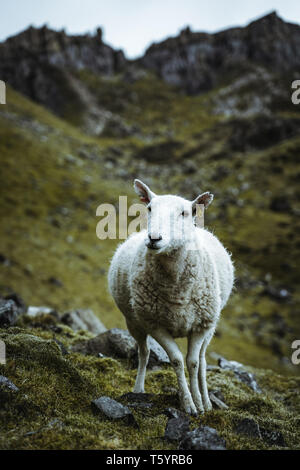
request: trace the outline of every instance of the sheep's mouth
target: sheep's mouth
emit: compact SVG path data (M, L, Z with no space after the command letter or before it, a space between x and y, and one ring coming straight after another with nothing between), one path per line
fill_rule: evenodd
M158 244L154 243L152 243L149 241L150 242L146 242L146 245L148 249L153 250L159 250L161 248Z

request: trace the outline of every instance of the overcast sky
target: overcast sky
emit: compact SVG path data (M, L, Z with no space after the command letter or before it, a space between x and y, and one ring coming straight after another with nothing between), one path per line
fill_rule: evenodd
M160 41L168 36L175 35L184 27L189 25L193 31L201 31L214 32L232 26L245 25L250 21L275 9L282 18L291 22L300 23L300 0L253 0L249 1L233 0L10 0L4 1L0 0L0 41L23 30L31 24L35 26L40 26L47 23L49 27L56 29L65 28L68 33L79 33L93 32L98 25L104 28L104 41L116 48L122 48L128 58L134 58L142 54L147 47L154 41Z

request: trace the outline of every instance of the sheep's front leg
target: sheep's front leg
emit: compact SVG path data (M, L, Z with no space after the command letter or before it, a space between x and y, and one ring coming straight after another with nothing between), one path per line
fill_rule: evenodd
M200 387L204 408L207 412L208 411L212 409L212 405L209 396L207 387L206 370L206 358L205 356L207 347L209 344L212 338L214 331L213 329L213 331L209 331L206 335L204 340L201 346L199 358L199 377Z
M164 348L168 355L171 363L175 370L177 378L179 390L179 394L181 405L185 412L190 414L197 415L197 410L194 403L190 392L187 383L184 370L184 362L182 354L178 346L175 341L169 333L165 330L158 330L151 334L156 341Z
M144 393L144 386L146 371L146 369L149 357L150 351L147 342L147 337L138 340L138 370L134 388L133 392L136 393Z
M199 358L201 347L205 338L205 334L198 333L192 332L188 338L188 351L186 360L190 378L190 385L192 397L197 409L201 413L205 412L204 411L202 399L199 389L198 375L199 369Z

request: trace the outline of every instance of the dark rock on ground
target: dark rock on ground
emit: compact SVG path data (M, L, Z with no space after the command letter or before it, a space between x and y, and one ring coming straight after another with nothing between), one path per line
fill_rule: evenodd
M0 327L9 326L14 325L16 322L20 313L20 311L16 303L12 300L11 299L7 300L2 298L1 300L0 298Z
M96 337L86 341L77 344L73 346L73 350L85 354L90 354L98 356L100 353L106 356L117 358L130 359L133 363L134 367L137 367L138 359L137 345L134 339L127 330L123 330L118 328L114 328L100 334ZM151 367L165 363L169 363L169 359L166 353L160 345L152 338L148 336L148 343L150 348L149 367Z
M222 357L220 357L218 361L219 366L223 369L233 371L237 379L244 383L248 386L254 391L258 393L261 393L261 389L257 383L255 378L253 374L245 370L243 365L235 361L229 361Z
M83 330L88 331L96 335L97 335L106 331L105 327L100 320L94 313L91 309L81 310L75 310L64 314L61 319L62 322L70 327L75 331Z
M168 420L165 431L165 436L164 434L165 439L169 440L170 441L178 441L184 438L184 437L189 430L190 425L190 421L188 416L181 416L173 418L172 418Z
M186 417L186 414L180 410L176 409L177 408L167 407L169 408L165 408L164 413L169 419L177 418L182 417Z
M5 388L14 392L18 392L19 390L19 388L12 383L8 378L2 375L0 375L0 387L3 388L1 387Z
M27 307L25 301L22 299L23 298L16 293L14 292L9 294L4 297L6 300L10 300L14 301L17 306L18 310L19 310L19 314L23 314L26 313Z
M92 402L92 408L95 413L99 413L103 415L107 418L113 420L121 420L124 424L133 426L137 428L137 424L134 417L129 408L116 401L111 398L106 396L103 396L93 401Z
M179 450L226 450L226 443L224 439L220 437L217 431L213 428L207 426L203 426L191 431L187 432L185 436L179 445Z
M152 404L151 399L153 399L154 395L152 394L144 393L140 393L128 392L130 393L123 394L120 398L121 401L125 401L127 405L133 408L144 408L144 409L148 408L148 409L153 407L153 402Z
M259 426L254 420L249 418L246 418L241 420L237 423L235 428L235 432L239 434L243 434L249 436L249 437L260 438L262 437Z
M281 432L276 430L269 430L261 427L260 432L261 430L261 435L264 441L265 441L270 445L285 447L286 445L284 438Z
M59 287L63 287L63 282L58 279L52 276L48 279L48 282L54 286Z

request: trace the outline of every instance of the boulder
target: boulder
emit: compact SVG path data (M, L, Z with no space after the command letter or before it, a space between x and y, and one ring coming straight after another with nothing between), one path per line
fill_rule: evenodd
M190 422L190 420L188 416L184 416L180 415L180 416L169 419L167 423L165 431L164 438L170 441L178 441L183 439L185 435L189 432Z
M240 363L236 361L229 361L222 357L219 357L218 362L220 368L233 371L237 379L239 380L248 386L254 391L257 393L261 393L261 390L259 386L256 381L255 376L251 373L245 370L243 365Z
M92 401L92 408L95 413L103 416L111 420L118 421L122 421L125 425L129 425L137 427L137 424L132 413L128 407L123 405L115 400L106 396L102 396L97 399Z
M255 438L262 438L259 426L253 419L249 418L246 418L241 420L236 424L235 431L238 434L242 434Z
M138 362L138 356L137 345L134 339L127 330L117 328L113 328L102 333L92 339L75 344L72 349L76 352L80 352L84 354L91 354L99 357L99 354L115 358L128 359L133 362L134 367L136 367ZM152 338L148 336L148 344L150 348L149 367L170 363L169 359L163 348Z
M182 440L179 445L179 450L226 450L226 443L224 439L220 437L216 429L206 426L202 426L192 431L187 432Z
M7 389L14 392L18 392L19 390L19 388L12 383L8 378L2 375L0 375L0 387L3 388Z
M76 310L65 313L61 318L62 323L66 324L70 327L75 331L85 330L97 335L106 331L106 328L100 320L94 313L91 309L81 310Z

